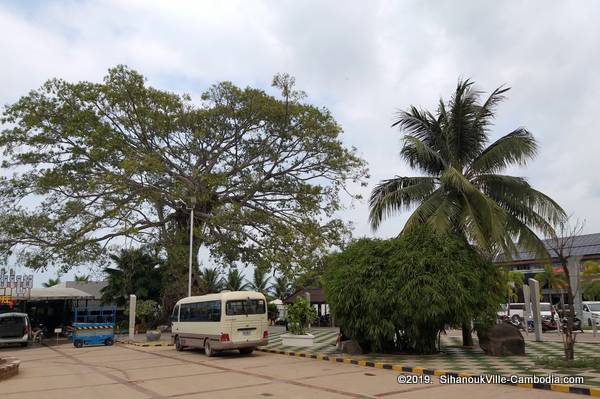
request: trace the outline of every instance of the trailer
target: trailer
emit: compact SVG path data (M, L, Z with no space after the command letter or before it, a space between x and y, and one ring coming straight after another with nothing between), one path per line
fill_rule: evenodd
M72 332L71 336L73 344L76 348L80 348L86 345L101 345L112 346L114 343L114 335L116 312L116 307L105 307L87 308L73 308L73 314L74 318L72 326Z

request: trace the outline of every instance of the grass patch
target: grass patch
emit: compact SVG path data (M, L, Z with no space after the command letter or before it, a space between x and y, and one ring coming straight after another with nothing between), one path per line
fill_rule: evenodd
M562 369L592 369L600 371L600 357L580 357L570 361L565 360L563 357L553 356L544 356L540 357L534 358L534 364L542 366L545 368Z

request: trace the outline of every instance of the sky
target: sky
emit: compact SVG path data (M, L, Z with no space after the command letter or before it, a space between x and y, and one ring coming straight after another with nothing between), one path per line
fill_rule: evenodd
M539 155L525 167L513 168L510 173L526 177L533 186L554 198L573 218L585 220L584 233L600 232L600 174L596 169L600 138L596 117L600 109L600 2L594 1L368 1L150 1L5 1L0 2L0 105L9 104L54 76L71 81L100 81L110 67L123 63L143 73L153 87L198 96L211 84L228 79L238 85L269 89L274 74L284 72L295 76L298 89L305 90L311 103L329 108L344 130L342 141L348 146L355 146L369 165L370 179L366 188L354 188L366 198L339 214L343 219L354 222L354 236L392 237L400 232L408 213L387 220L376 233L369 228L367 199L374 186L384 178L416 175L399 157L402 133L390 126L397 111L412 105L433 109L440 97L448 98L460 78L470 78L486 93L503 84L511 87L507 101L500 106L491 137L492 141L522 125L531 131L540 143ZM35 277L38 283L53 275L53 270Z

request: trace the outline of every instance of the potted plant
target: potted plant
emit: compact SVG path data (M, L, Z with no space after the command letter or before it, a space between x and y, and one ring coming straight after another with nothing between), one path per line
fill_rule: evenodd
M159 307L157 302L152 300L142 300L137 302L136 307L136 315L140 322L141 328L146 331L145 335L147 341L156 341L160 340L161 336L161 331L157 329L152 329L158 319Z
M288 323L288 333L282 335L282 344L285 346L306 347L314 345L314 335L305 332L311 322L315 320L317 315L316 309L309 304L307 300L303 298L299 298L296 302L288 306L286 320Z

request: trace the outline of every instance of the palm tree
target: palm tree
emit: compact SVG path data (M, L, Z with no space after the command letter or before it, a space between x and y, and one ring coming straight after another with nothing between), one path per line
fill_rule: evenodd
M77 282L89 282L90 276L88 275L84 275L78 276L80 275L75 275L74 277L74 281Z
M564 288L566 283L565 278L563 273L556 272L551 265L545 265L543 271L536 274L534 278L539 281L541 287L546 287L554 289L560 288ZM552 302L552 296L550 293L550 302Z
M125 249L116 254L110 255L117 268L109 267L105 268L104 272L107 276L108 285L101 290L103 303L113 303L119 306L127 305L130 294L135 294L138 300L153 300L160 303L163 284L163 273L159 266L161 261L142 247L135 249Z
M267 274L267 270L259 267L255 267L253 275L253 279L249 285L252 290L259 292L266 296L268 295L270 277Z
M600 263L591 261L590 262L586 262L584 271L582 273L582 281L583 293L587 300L593 301L600 297Z
M243 291L248 287L248 283L243 280L245 280L242 274L235 268L231 268L228 273L226 279L224 282L224 289L232 291Z
M202 294L217 293L222 290L222 280L221 273L218 268L207 268L201 271L200 275L199 284Z
M507 291L509 302L518 300L518 289L522 288L524 284L524 277L523 273L512 271L508 271L505 276L507 284Z
M51 278L48 279L48 281L43 283L42 286L46 288L48 288L57 285L61 282L60 279L61 278L57 276L55 279Z
M565 274L555 271L551 265L545 265L543 271L535 274L534 278L539 281L541 286L545 286L549 288L563 288L566 283L564 275Z
M279 276L275 278L275 282L271 287L274 297L281 300L285 299L290 293L290 284L285 276Z
M440 100L436 114L413 107L400 113L394 125L406 132L400 154L410 166L421 171L424 175L416 177L397 177L383 181L373 190L370 200L370 223L375 230L385 218L402 210L417 206L403 228L402 233L422 224L427 224L439 233L456 232L464 235L486 253L492 253L497 246L508 256L516 251L515 238L520 246L547 256L547 251L534 231L538 231L547 236L551 234L556 223L565 219L565 213L555 201L531 187L525 178L500 174L510 165L523 165L537 153L537 144L532 134L523 128L517 128L488 146L489 135L496 107L509 89L501 87L493 91L484 102L480 102L481 93L473 88L473 82L466 80L458 83L455 93L447 104Z
M546 256L548 252L535 232L536 230L549 237L553 231L553 226L566 218L565 212L554 200L531 187L524 178L502 174L503 170L512 165L523 165L537 153L537 144L532 134L523 128L518 128L489 145L489 135L496 107L504 98L508 88L498 87L484 102L480 101L481 93L473 88L473 81L459 81L450 102L439 101L436 114L412 106L406 111L401 111L393 125L405 132L400 156L412 167L420 171L423 175L415 177L396 177L383 181L375 187L370 198L370 221L373 229L377 229L384 219L404 209L408 210L416 206L402 230L401 234L423 224L429 225L435 232L462 234L483 253L489 255L500 248L507 257L516 251L515 239L518 245ZM473 341L464 329L462 338L466 345Z

